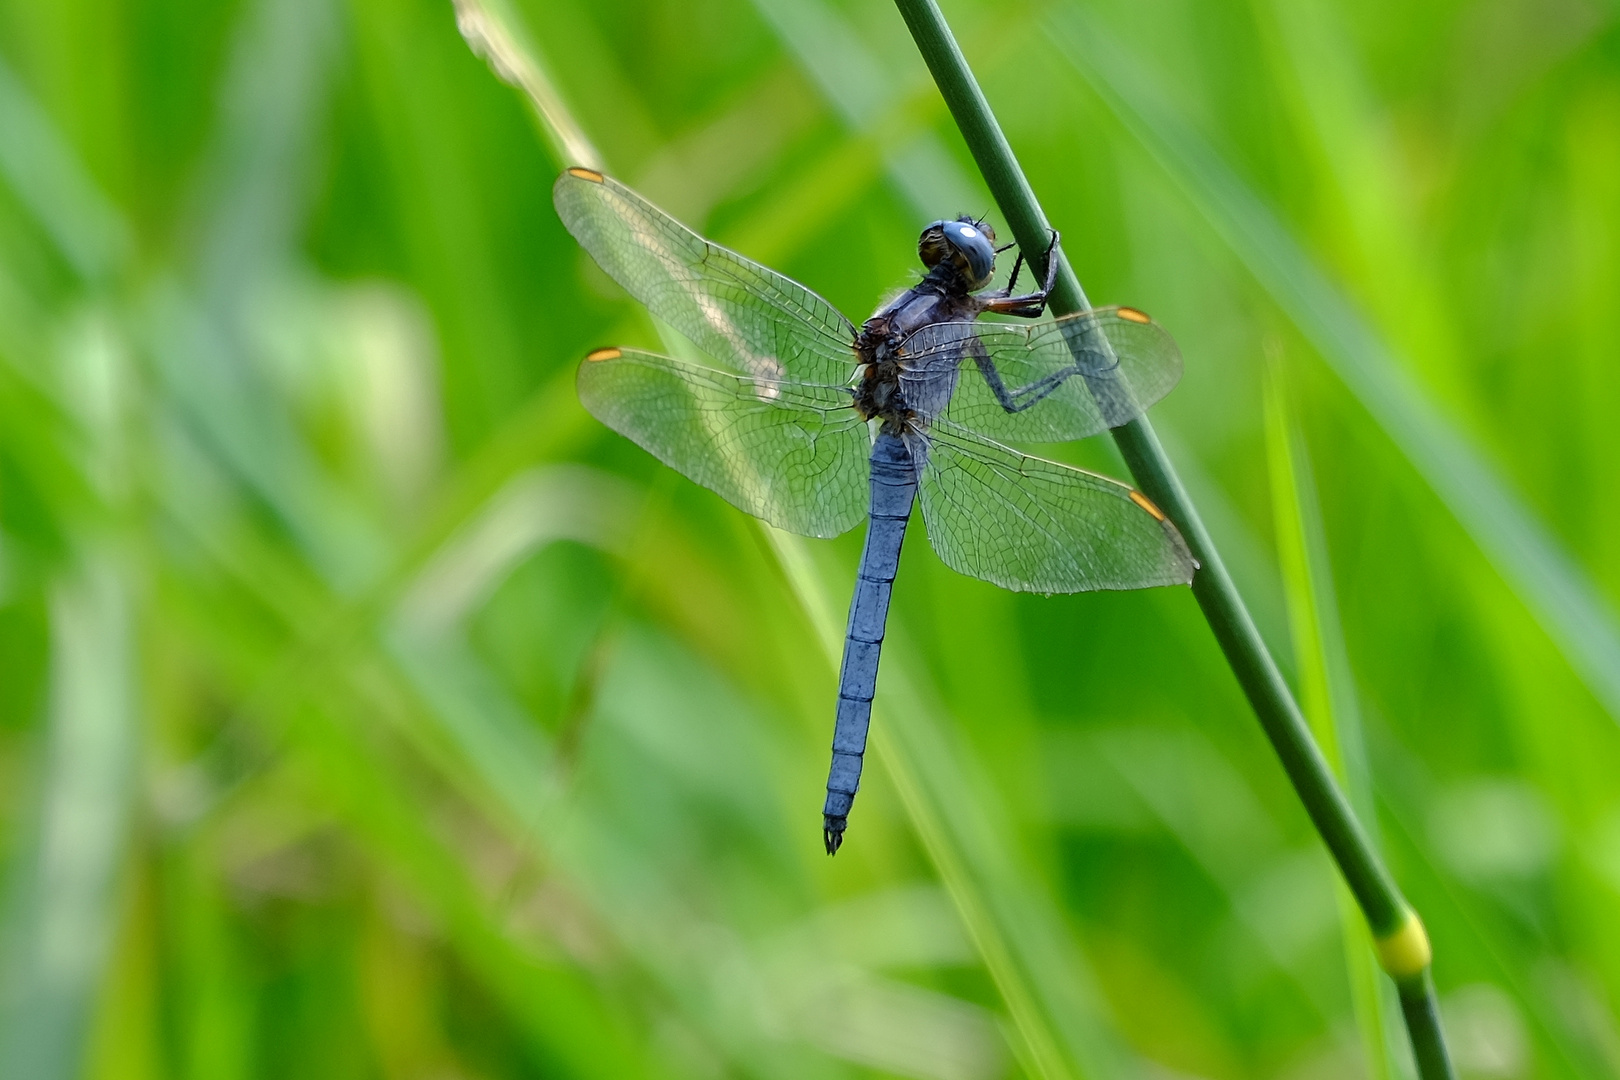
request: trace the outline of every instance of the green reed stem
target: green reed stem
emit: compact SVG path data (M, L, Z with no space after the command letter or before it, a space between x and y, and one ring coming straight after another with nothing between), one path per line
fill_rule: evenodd
M1369 842L1331 772L1281 674L1257 630L1206 529L1145 416L1111 432L1138 485L1175 521L1201 565L1191 589L1289 778L1368 922L1383 968L1396 978L1404 1015L1423 1080L1450 1080L1454 1076L1440 1029L1429 967L1429 945L1421 925ZM1050 236L1048 222L981 90L934 0L895 0L898 7L989 188L1023 252L1044 252ZM1090 303L1060 248L1057 278L1048 302L1055 313L1065 314L1089 309Z
M1397 982L1402 1013L1408 1030L1420 1076L1426 1080L1435 1077L1449 1078L1454 1076L1438 1013L1436 994L1429 971L1426 967L1419 975Z

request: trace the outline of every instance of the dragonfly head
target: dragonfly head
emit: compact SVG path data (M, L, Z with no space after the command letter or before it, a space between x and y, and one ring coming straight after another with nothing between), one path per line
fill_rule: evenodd
M952 221L941 220L932 223L922 232L918 246L919 256L926 267L933 270L943 262L956 269L971 291L981 289L990 283L995 264L995 234L989 223L966 216Z

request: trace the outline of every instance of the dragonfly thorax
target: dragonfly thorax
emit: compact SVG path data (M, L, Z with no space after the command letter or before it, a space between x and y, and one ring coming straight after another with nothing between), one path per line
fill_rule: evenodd
M952 322L972 322L984 307L983 301L972 295L950 261L942 261L920 282L885 305L862 325L853 345L859 361L864 366L861 381L855 389L855 407L867 420L876 417L885 421L885 427L899 430L915 418L912 408L905 400L900 378L905 362L901 347L907 338L924 326Z
M854 390L854 406L864 419L882 419L884 430L897 433L907 427L912 418L912 410L907 406L901 385L899 361L891 356L864 365L859 383Z

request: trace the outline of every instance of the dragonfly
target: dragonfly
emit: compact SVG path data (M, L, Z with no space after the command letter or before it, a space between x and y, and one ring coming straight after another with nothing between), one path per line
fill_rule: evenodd
M687 339L709 364L622 346L596 349L580 363L578 394L589 413L690 479L777 528L812 537L834 537L869 521L848 617L822 826L826 853L840 849L860 780L891 596L907 524L918 503L935 553L951 569L1014 590L1051 594L1189 584L1198 565L1174 524L1144 494L1108 477L1020 452L1004 444L1076 440L1127 423L1173 388L1181 374L1181 356L1169 334L1140 310L1119 306L1048 318L1045 301L1055 279L1057 234L1046 252L1046 278L1032 293L1015 293L1022 252L1004 289L990 290L998 250L991 225L970 216L930 223L917 248L925 272L918 283L887 302L859 327L814 291L692 231L624 185L594 170L575 166L558 177L553 200L564 225L604 271L665 324ZM1025 323L978 321L986 313L1030 320Z

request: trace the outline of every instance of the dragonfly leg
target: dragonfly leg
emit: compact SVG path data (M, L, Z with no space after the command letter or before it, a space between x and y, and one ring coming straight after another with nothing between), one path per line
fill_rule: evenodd
M987 298L986 311L1026 318L1038 318L1044 314L1048 296L1055 283L1057 272L1057 260L1053 257L1060 235L1057 230L1052 230L1051 240L1043 256L1046 266L1046 273L1041 288L1036 292L1015 296L1011 294L1024 258L1020 252L1007 288Z
M1046 265L1046 274L1043 284L1042 293L1049 293L1054 286L1057 273L1057 265L1053 257L1060 240L1060 234L1058 230L1052 229L1048 246L1043 255L1043 259Z
M998 298L1011 297L1024 262L1024 257L1021 250L1016 254L1015 262L1006 287L997 294Z
M1043 292L1020 296L995 299L988 302L983 310L990 312L1026 318L1039 318L1044 312L1046 304L1046 296Z
M999 404L1007 413L1015 413L1027 410L1054 392L1070 377L1081 374L1081 370L1078 365L1072 365L1058 370L1022 387L1009 389L982 342L975 340L970 349L977 367Z

